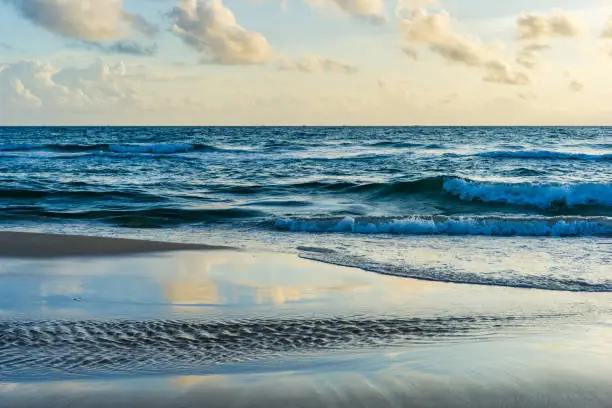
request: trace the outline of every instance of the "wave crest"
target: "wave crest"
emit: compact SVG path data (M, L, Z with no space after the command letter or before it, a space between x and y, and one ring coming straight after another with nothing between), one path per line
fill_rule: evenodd
M520 218L490 217L457 217L435 216L411 216L403 218L369 217L361 218L347 217L340 219L321 218L317 219L287 219L277 220L274 224L274 229L296 232L334 233L381 234L408 235L473 235L496 236L550 236L554 237L612 235L612 218L604 217L564 217L546 218L542 217Z
M530 206L545 209L582 206L591 206L612 207L612 184L585 183L570 185L537 184L523 183L509 183L478 181L456 178L449 178L444 181L443 186L444 191L464 201L475 201Z

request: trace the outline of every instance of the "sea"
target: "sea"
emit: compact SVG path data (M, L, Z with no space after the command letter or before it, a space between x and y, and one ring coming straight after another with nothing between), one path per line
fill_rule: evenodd
M216 244L256 250L283 252L326 263L359 268L369 272L432 281L575 292L612 292L612 128L600 127L1 127L0 132L0 225L3 230L67 233Z

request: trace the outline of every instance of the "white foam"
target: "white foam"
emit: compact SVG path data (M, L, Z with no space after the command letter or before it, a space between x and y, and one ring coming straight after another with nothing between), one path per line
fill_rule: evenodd
M572 207L583 205L588 206L597 206L612 207L612 184L587 183L562 185L515 183L482 182L459 179L445 179L443 186L444 191L466 201L478 201L519 205L532 206L544 209L561 206Z
M526 150L524 151L494 151L479 153L475 156L497 158L547 159L585 160L612 160L612 154L602 154L578 152L566 152L542 150Z
M414 216L400 219L383 219L369 218L359 219L348 217L339 220L327 219L295 220L288 219L276 221L274 228L297 232L340 233L377 234L415 235L471 235L504 236L579 236L606 235L612 234L612 218L603 217L595 218L580 217L568 218L545 218L541 217L525 218L517 218L453 217L429 217Z

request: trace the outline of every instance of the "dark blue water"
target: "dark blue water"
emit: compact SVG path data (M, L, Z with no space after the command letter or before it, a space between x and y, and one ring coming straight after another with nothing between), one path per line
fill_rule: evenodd
M300 252L303 256L384 273L445 281L579 291L612 291L610 240L612 233L612 128L457 128L453 127L335 128L0 128L0 221L4 228L144 237L148 238L210 242Z

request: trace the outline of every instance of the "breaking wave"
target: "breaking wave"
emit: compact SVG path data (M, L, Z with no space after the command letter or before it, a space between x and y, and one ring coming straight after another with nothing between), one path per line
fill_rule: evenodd
M534 207L545 210L556 210L583 206L606 207L612 207L612 183L583 183L567 184L519 183L488 181L480 181L457 177L432 177L408 181L399 181L384 183L378 183L358 184L344 181L338 182L313 182L278 186L285 189L290 188L298 190L318 190L337 194L362 195L365 199L373 201L416 194L432 196L450 196L465 202L479 202L505 204L521 206Z
M464 201L476 201L507 204L537 207L543 209L550 209L566 207L589 206L612 207L612 184L589 183L567 184L557 184L507 183L500 182L474 181L468 179L448 178L443 183L443 188L446 193L453 195Z
M275 229L296 232L327 233L384 234L405 235L472 235L495 236L548 236L555 237L612 235L612 218L604 217L556 217L552 218L536 217L515 218L503 217L457 217L435 216L415 216L401 218L375 217L353 218L355 217L310 219L285 219L277 220L274 224Z

